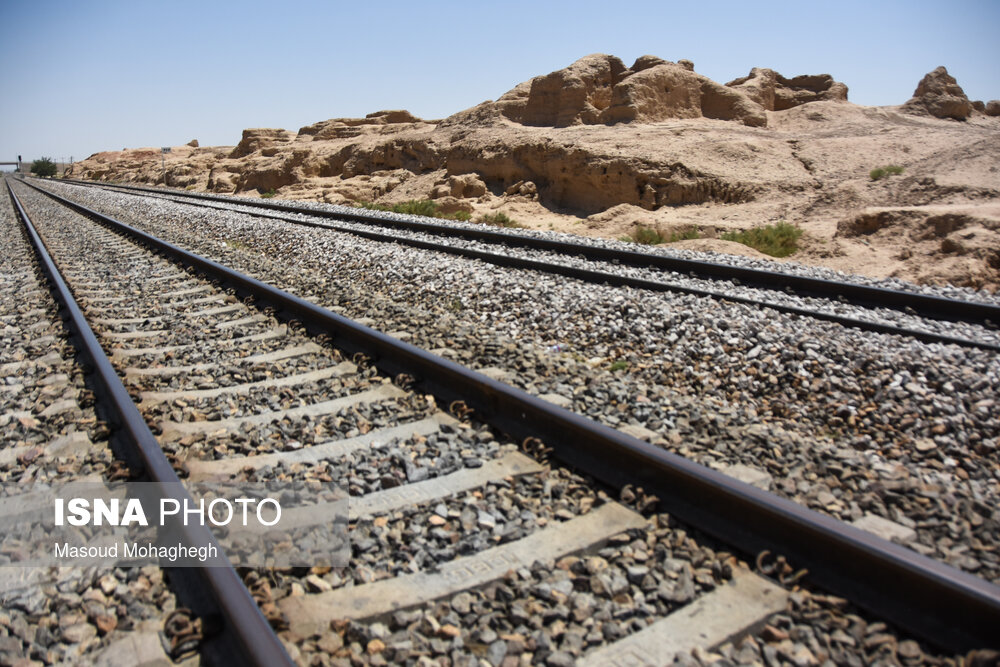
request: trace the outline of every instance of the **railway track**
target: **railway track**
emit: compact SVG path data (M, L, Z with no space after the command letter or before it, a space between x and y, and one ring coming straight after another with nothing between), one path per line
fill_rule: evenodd
M94 411L94 399L75 360L75 350L66 337L57 308L5 196L0 209L0 234L4 238L0 255L0 378L0 428L3 434L0 462L4 515L12 510L7 504L23 485L53 483L106 477L117 471L109 446L109 429ZM6 540L0 554L0 602L3 612L4 642L0 651L6 664L28 659L50 664L84 661L98 653L97 641L119 649L127 637L135 637L139 652L150 645L159 650L158 633L166 616L180 606L158 567L100 570L93 568L54 571L6 566L19 557L19 546Z
M152 287L133 290L155 305L138 315L122 294L106 288L121 282L120 267L99 277L79 259L78 289L106 289L90 293L92 321L116 350L119 366L168 452L182 456L190 475L283 474L345 478L359 502L352 511L354 559L363 562L345 578L331 571L285 573L272 584L280 617L271 606L274 624L288 623L287 636L300 658L358 651L396 661L436 655L484 656L494 664L526 654L554 663L606 664L613 659L655 663L671 657L647 653L684 628L685 614L714 614L719 605L754 609L749 628L784 606L785 592L743 569L736 559L691 536L666 515L651 513L645 496L627 489L618 503L608 493L628 480L658 494L673 514L723 536L748 553L779 545L792 562L809 565L815 578L927 635L953 647L986 645L975 635L977 624L991 627L996 587L734 482L453 365L434 369L430 356L329 314L318 316L306 302L265 291L256 298L330 336L340 351L314 343L206 285L170 285L177 270L151 264L104 236L81 243L79 220L65 252L84 246L89 260L110 249L112 263L128 257L131 278L154 276ZM535 453L543 441L557 456L610 487L518 453L525 443ZM431 431L387 436L380 429L398 427L401 415ZM456 400L475 410L473 419L456 403L460 420L438 412L436 406ZM864 645L882 629L874 622L852 641ZM844 608L845 601L817 595L810 604ZM261 287L245 277L232 284L238 292ZM741 600L781 600L755 609ZM221 360L211 351L217 345L233 355ZM372 391L360 403L335 402ZM607 446L624 465L610 467ZM765 555L758 565L781 574ZM872 657L887 644L871 639ZM909 639L891 647L912 653ZM788 536L793 529L809 531L810 538ZM60 215L26 194L55 219ZM886 582L888 571L906 582ZM939 610L933 622L918 616ZM922 596L930 589L937 596L932 603ZM222 365L224 379L211 374ZM740 501L739 512L724 505ZM815 652L834 651L818 643ZM720 642L734 626L724 626Z
M274 636L246 587L232 568L208 567L195 570L171 570L171 590L189 605L181 608L167 592L162 592L157 601L162 607L144 615L146 619L164 613L161 623L144 623L137 632L98 643L94 640L99 631L106 635L116 627L111 592L128 600L131 596L106 575L99 580L103 598L91 586L86 613L66 616L76 620L61 633L63 655L45 653L40 656L34 644L27 648L35 657L42 657L47 662L95 662L101 664L129 664L161 659L165 654L179 661L197 647L209 662L221 663L234 657L248 664L291 664L279 640ZM112 447L131 472L122 466L88 478L106 482L137 475L147 481L168 485L180 485L179 479L129 398L64 279L23 208L11 190L11 200L25 227L25 233L38 256L38 263L66 317L68 328L74 337L77 351L92 372L92 388L101 397L97 406L102 416L116 426ZM214 538L202 527L182 527L188 545L214 545ZM29 581L20 583L28 596L37 595L43 584L37 581L41 567L24 570ZM61 595L54 602L43 597L34 608L14 599L14 608L38 616L38 604L63 605L51 611L66 613ZM72 579L73 566L67 579L54 582L57 589L71 592L80 601L74 590L87 590L88 582L77 583ZM75 481L75 464L63 464L64 474L54 481ZM130 606L116 608L129 625L144 618L129 618L137 612ZM84 456L101 456L85 443L78 443L77 451ZM157 567L148 572L162 585L164 577ZM60 455L58 450L49 454L42 448L35 456ZM86 280L76 281L77 288L87 289ZM128 266L128 252L118 256ZM91 279L101 281L100 270ZM60 629L65 621L56 616ZM219 631L209 629L221 622ZM147 276L154 281L163 276ZM105 426L101 435L109 435ZM30 640L30 630L23 639Z
M422 605L504 577L511 567L539 569L535 561L561 559L617 541L600 553L621 560L632 541L622 531L643 529L648 522L641 515L592 491L570 473L546 470L508 445L500 448L488 430L473 431L419 396L383 382L372 385L373 374L339 358L336 353L296 335L205 284L200 284L155 255L136 251L109 232L47 227L44 235L102 339L113 348L112 358L127 364L120 368L148 421L158 424L160 444L194 480L276 467L293 474L310 474L304 467L336 457L353 456L336 471L325 465L318 474L348 479L352 491L382 490L365 494L351 509L352 518L376 534L390 511L411 522L414 504L435 502L429 524L439 526L455 522L469 529L457 546L450 533L436 539L443 553L476 553L427 573L408 571L424 564L411 553L380 552L370 567L357 567L356 587L335 589L313 571L282 583L290 589L322 594L303 596L289 595L282 603L283 616L271 606L277 624L289 623L291 632L319 636L323 646L331 647L327 623L347 617L360 621L381 617L397 608ZM784 607L785 592L748 572L738 572L734 583L700 605L735 605L745 597L753 606L747 621L733 614L722 630L730 632L736 623L750 625ZM294 386L297 398L321 393L319 401L229 418L233 397ZM584 565L619 595L649 577L644 557L632 559L633 583L601 573L608 565L602 557L592 557ZM694 596L693 569L676 559L683 587L671 595L680 604ZM263 380L198 389L212 382L203 374L229 366L228 380L267 376ZM704 558L699 545L664 526L659 533ZM347 429L342 437L303 448L300 440L308 440ZM408 445L402 456L388 457L378 443ZM507 652L507 639L494 639L487 651L492 656ZM409 463L417 452L437 455L433 465ZM176 366L147 365L141 362L170 355ZM208 365L201 360L212 346L226 351ZM361 539L357 559L367 562L369 535ZM393 590L370 599L360 586ZM565 575L551 596L567 599ZM480 503L470 495L484 486L492 493ZM724 553L715 562L715 569L731 568ZM383 579L386 568L403 572L393 580ZM631 639L632 652L652 643ZM127 297L116 287L124 282L130 285ZM432 617L417 616L420 623L435 623ZM136 318L136 299L145 314ZM363 410L376 401L380 410ZM650 604L642 616L655 614ZM604 661L598 651L590 660ZM223 432L240 431L237 439ZM708 575L712 589L717 575ZM372 421L382 428L370 432Z
M1000 337L996 326L1000 321L1000 304L944 297L750 267L742 267L599 246L589 242L574 242L486 229L476 225L419 221L417 217L363 212L343 207L316 208L300 205L127 185L72 181L77 184L173 201L216 210L241 211L252 215L357 235L363 238L463 256L501 266L545 272L594 283L688 294L768 308L783 313L813 318L863 330L911 337L924 342L962 345L1000 351Z

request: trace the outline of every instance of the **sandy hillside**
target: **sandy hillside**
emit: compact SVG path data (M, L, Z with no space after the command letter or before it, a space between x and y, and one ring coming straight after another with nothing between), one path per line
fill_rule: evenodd
M523 83L498 98L439 121L423 121L404 111L376 112L363 119L330 119L290 132L280 129L248 129L235 147L176 146L166 157L166 185L194 190L246 194L274 190L278 198L346 203L368 201L390 204L413 199L434 199L444 211L469 211L474 217L499 210L528 227L615 238L646 225L668 236L695 229L699 238L677 242L678 247L758 255L752 248L714 238L722 232L786 221L804 229L799 251L787 259L880 277L893 276L924 283L948 283L997 290L1000 277L1000 102L971 102L942 67L918 81L913 99L891 107L862 107L849 102L847 86L828 75L785 76L757 67L746 77L722 85L698 74L693 64L644 56L629 67L613 56L595 54L554 72ZM164 184L159 149L129 149L96 154L73 166L71 177ZM891 164L903 170L873 181L870 171Z

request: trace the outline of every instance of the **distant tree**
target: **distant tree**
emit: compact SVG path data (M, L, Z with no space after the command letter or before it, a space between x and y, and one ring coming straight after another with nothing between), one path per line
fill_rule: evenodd
M33 162L30 171L35 174L41 177L48 177L55 176L57 172L57 167L51 158L43 157Z

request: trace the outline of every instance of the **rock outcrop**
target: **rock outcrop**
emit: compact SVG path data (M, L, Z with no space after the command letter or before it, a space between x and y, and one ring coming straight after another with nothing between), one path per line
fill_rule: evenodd
M602 54L593 54L580 59L568 67L537 77L514 88L498 100L503 115L516 122L532 126L564 127L577 124L595 124L600 122L600 113L610 105L613 87L626 75L627 69L619 58Z
M613 87L610 105L599 115L599 122L607 124L624 123L652 123L670 119L707 118L738 121L746 125L758 127L766 125L767 119L763 108L743 93L721 85L683 65L664 61L641 68L638 60L631 73Z
M652 123L672 119L707 118L736 121L748 126L764 126L767 122L765 111L783 110L814 101L847 101L847 87L826 74L799 76L789 80L770 69L754 68L749 76L724 86L694 71L694 65L689 59L673 63L654 56L641 56L629 69L615 56L593 54L577 61L570 66L520 84L493 103L476 107L473 117L488 118L491 108L507 119L527 126L564 127L581 124Z
M405 110L389 110L370 113L364 118L337 118L319 122L299 129L296 140L324 140L350 138L366 134L390 134L402 131L417 125L424 124L424 121Z
M632 204L647 210L668 206L710 203L736 203L753 200L753 188L738 179L720 178L678 162L651 162L599 149L585 151L576 146L544 141L522 141L514 145L504 145L501 140L484 135L449 149L443 162L450 171L457 173L477 172L489 188L502 192L514 187L519 191L531 182L529 193L537 194L540 201L557 208L592 214L622 203Z
M579 60L568 67L520 84L499 99L495 104L504 117L523 125L561 127L579 124L649 123L666 120L704 117L738 121L750 126L763 126L767 122L762 108L740 93L732 91L693 71L693 62L674 63L649 55L638 58L631 68L626 68L619 58L596 53Z
M991 100L985 104L985 110L986 115L995 117L1000 115L1000 100Z
M803 75L788 79L772 69L764 68L753 68L747 76L728 82L726 86L742 92L765 109L771 111L783 111L809 102L826 101L848 101L848 89L846 85L836 81L829 74Z
M248 156L257 151L267 149L277 144L290 142L292 138L286 130L269 128L252 128L243 130L242 139L228 157L233 158L239 158Z
M955 78L949 75L945 67L941 66L924 76L917 86L912 98L903 105L902 110L907 113L959 120L966 120L973 111L972 104Z
M430 195L432 199L451 197L458 199L478 198L487 194L487 186L478 175L473 173L450 176L437 182Z

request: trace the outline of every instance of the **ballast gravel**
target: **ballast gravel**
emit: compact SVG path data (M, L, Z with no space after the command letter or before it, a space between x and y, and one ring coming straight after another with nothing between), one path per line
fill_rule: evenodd
M107 479L115 465L108 443L109 428L93 411L94 397L87 385L46 282L33 259L33 252L6 196L0 204L0 370L0 495L20 495L36 485L60 484L90 476ZM7 534L0 536L0 665L87 664L130 642L133 633L154 631L178 604L159 567L124 568L102 567L24 568L8 564L18 559L18 544Z
M865 332L739 304L728 304L700 297L597 286L529 271L503 270L471 260L368 241L343 234L248 216L85 188L53 185L81 202L325 306L472 367L498 370L502 379L538 395L558 398L580 412L616 428L634 428L657 444L715 469L744 465L767 474L772 491L845 521L863 520L870 513L912 530L906 546L995 582L1000 579L996 525L1000 522L1000 467L996 455L1000 434L1000 358L989 352Z

